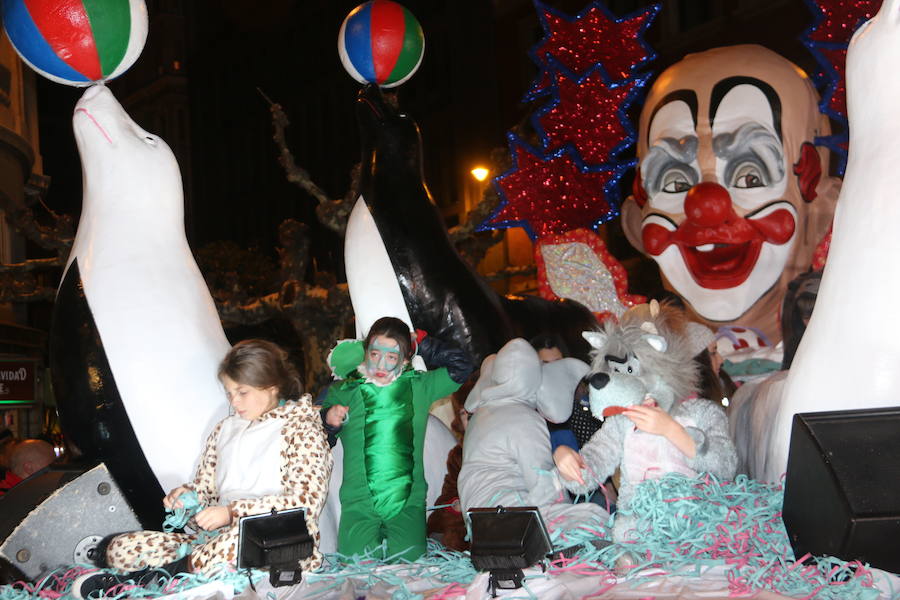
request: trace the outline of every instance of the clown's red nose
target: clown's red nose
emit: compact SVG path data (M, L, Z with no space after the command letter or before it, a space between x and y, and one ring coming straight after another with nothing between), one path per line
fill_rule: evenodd
M712 182L701 182L692 187L686 194L685 203L685 213L687 220L700 227L712 227L729 222L738 218L732 207L732 202L728 191L718 183Z

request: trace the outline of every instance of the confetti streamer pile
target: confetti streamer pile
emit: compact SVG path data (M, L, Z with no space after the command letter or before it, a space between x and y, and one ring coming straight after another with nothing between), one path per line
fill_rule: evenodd
M699 576L713 567L725 567L730 595L746 595L766 590L798 598L875 600L879 595L867 566L857 562L845 562L835 558L805 556L795 559L781 516L783 493L781 485L765 484L740 476L733 482L721 482L710 476L691 478L676 474L670 474L658 480L648 480L638 486L629 508L632 513L641 516L634 540L614 545L581 558L613 565L626 553L634 562L627 574L628 580L651 569L684 576Z

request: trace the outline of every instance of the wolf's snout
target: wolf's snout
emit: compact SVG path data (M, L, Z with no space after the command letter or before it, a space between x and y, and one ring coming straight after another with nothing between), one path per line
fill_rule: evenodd
M601 372L597 372L590 376L589 381L592 388L598 389L602 389L609 383L610 379L609 375L605 373Z

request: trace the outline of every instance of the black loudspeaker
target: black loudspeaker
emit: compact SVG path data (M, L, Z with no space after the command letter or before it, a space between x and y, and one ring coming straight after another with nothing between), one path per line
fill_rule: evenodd
M900 572L900 407L890 408L796 414L793 421L785 486L783 519L797 559L808 552L814 555L830 555L846 560L857 560L891 572Z

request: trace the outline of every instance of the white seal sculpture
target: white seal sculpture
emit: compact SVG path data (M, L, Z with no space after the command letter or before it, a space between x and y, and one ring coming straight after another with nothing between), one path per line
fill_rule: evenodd
M51 364L62 423L67 434L87 456L104 461L142 522L158 528L162 514L161 493L191 479L194 462L211 427L224 416L227 405L217 374L218 364L229 348L211 296L186 241L183 220L183 192L179 168L173 153L162 139L143 130L132 120L105 86L89 87L76 105L72 121L83 169L83 207L75 240L57 296L51 332Z

